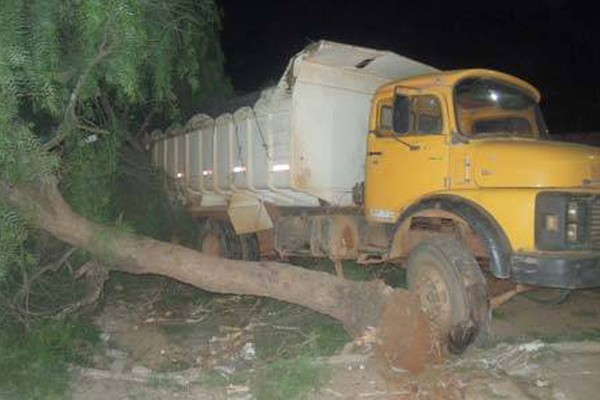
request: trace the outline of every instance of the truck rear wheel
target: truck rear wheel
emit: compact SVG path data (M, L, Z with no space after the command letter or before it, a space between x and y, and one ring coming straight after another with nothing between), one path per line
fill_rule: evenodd
M242 246L240 238L235 232L232 225L228 221L207 219L200 229L197 249L203 253L213 256L231 259L242 259Z
M461 353L472 343L482 344L488 338L491 322L491 313L485 278L475 259L465 247L454 238L438 237L426 241L418 245L409 256L407 278L409 289L418 296L423 310L432 322L450 352L456 354Z
M197 249L203 253L213 256L231 259L253 261L258 261L260 258L260 250L258 236L254 233L237 235L232 225L229 221L221 220L207 219L201 227L199 236Z
M243 259L249 261L260 261L260 247L258 237L256 233L250 233L248 234L243 234L239 236L241 240L242 256Z

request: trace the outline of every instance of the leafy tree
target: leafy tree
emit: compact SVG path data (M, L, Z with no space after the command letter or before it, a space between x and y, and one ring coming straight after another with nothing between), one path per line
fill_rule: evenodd
M45 321L45 317L63 317L80 305L89 303L86 288L90 282L79 283L64 265L83 272L95 265L92 256L46 234L31 222L40 208L50 207L48 201L23 205L18 211L9 195L15 187L43 199L45 191L58 187L77 211L93 221L121 226L130 225L141 232L162 238L168 238L170 201L164 194L165 179L153 170L143 152L145 131L151 126L166 125L180 118L187 118L204 100L227 96L232 90L223 73L223 56L219 47L220 13L214 0L5 0L0 11L0 326L0 351L6 361L0 367L5 374L17 365L25 371L39 371L34 374L18 373L8 382L0 383L0 392L24 391L19 395L34 398L60 398L65 386L66 370L56 375L56 368L72 358L62 350L70 347L67 339L59 347L48 336L48 326L54 338L80 338L72 333L72 321ZM56 383L40 387L38 375ZM27 328L28 334L23 340L22 329Z
M62 191L79 213L98 222L123 224L122 210L127 208L127 201L136 202L138 214L131 223L148 233L164 238L169 234L157 228L167 225L164 221L147 223L148 215L158 218L170 213L161 212L170 205L163 193L165 181L151 169L146 157L134 154L144 146L144 134L149 126L165 125L176 119L186 117L205 100L227 96L232 90L223 73L223 57L219 45L220 13L214 0L175 0L166 2L158 0L6 0L0 13L0 179L4 185L33 188L59 183ZM26 284L29 277L53 260L47 260L48 241L36 240L37 231L29 226L27 215L16 211L0 196L0 278L12 274L8 281ZM147 195L147 201L141 202L118 189L129 188L132 177L136 177L137 191ZM57 261L70 250L57 251L52 243ZM128 158L120 157L126 151Z

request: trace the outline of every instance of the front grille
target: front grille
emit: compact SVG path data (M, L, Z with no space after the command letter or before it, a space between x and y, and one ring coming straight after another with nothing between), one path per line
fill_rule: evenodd
M589 224L589 244L592 249L596 250L600 250L600 196L595 196L590 200L589 216L588 220Z

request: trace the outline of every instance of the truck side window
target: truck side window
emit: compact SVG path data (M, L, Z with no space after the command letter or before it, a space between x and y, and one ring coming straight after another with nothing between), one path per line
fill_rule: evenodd
M397 95L394 99L393 118L393 130L397 133L403 134L409 132L411 128L412 123L412 116L410 110L410 98L406 96L401 95Z
M383 105L381 108L379 127L382 131L386 131L392 130L393 115L392 111L392 107L389 105Z
M443 128L443 123L441 109L439 101L435 96L427 95L417 96L413 97L412 111L416 118L417 126L413 128L416 133L430 134L441 133Z
M443 126L443 122L441 109L439 101L435 96L429 95L422 95L410 97L402 95L397 95L394 100L393 119L393 129L398 134L414 133L415 134L437 134L442 132Z

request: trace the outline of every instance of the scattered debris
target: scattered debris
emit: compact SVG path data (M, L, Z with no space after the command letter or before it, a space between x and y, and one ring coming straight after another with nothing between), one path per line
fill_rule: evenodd
M140 398L158 399L176 397L180 399L205 398L236 400L256 399L251 382L239 379L260 370L265 363L264 346L268 346L272 360L278 360L294 351L309 349L319 341L319 334L304 329L307 318L316 318L311 312L284 304L274 307L258 307L259 302L235 296L181 303L166 308L158 291L143 291L138 301L127 300L128 290L116 290L97 319L107 349L94 361L98 369L74 368L77 384L104 382L105 391L99 390L99 399L115 386L131 388L137 393L145 393ZM357 340L346 345L339 355L312 359L310 363L329 372L320 390L304 397L311 399L445 399L550 399L595 398L600 387L600 342L550 343L537 340L516 344L502 344L486 349L472 349L462 356L449 359L444 363L425 369L417 376L410 373L392 352L387 352L386 364L372 356L379 345L376 328L371 327ZM384 328L388 334L414 334L413 346L406 349L409 353L420 348L434 354L439 351L434 343L420 342L419 325L412 325L412 319L419 320L418 314L401 315L401 320L408 322ZM569 305L585 304L586 313L580 317L592 321L600 312L600 295L589 292L571 297ZM512 322L506 318L515 312L523 298L516 298L498 311L502 323ZM157 397L145 397L151 387ZM73 399L89 400L94 398L84 395ZM407 333L407 324L416 328ZM190 322L201 318L203 322L194 324Z
M227 400L250 400L254 398L251 392L249 387L244 385L235 385L231 384L227 386Z

